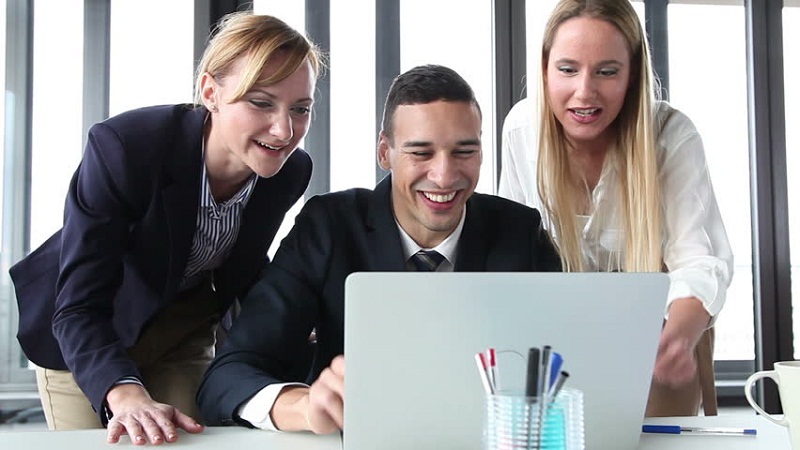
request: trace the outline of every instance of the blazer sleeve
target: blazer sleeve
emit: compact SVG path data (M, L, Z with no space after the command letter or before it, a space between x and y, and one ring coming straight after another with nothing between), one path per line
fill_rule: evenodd
M236 423L246 426L251 426L235 416L237 408L266 386L275 383L303 381L308 370L308 337L313 328L318 325L322 311L322 292L333 244L330 219L318 196L309 200L297 217L294 227L283 241L272 262L263 270L260 278L242 300L242 309L231 329L223 347L206 372L198 392L197 399L202 419L209 425L228 425Z
M122 376L139 376L138 371L121 342L112 325L113 299L122 281L123 265L123 251L129 226L133 223L137 202L132 194L148 189L138 184L131 174L138 171L134 164L125 160L124 143L114 130L103 124L97 124L90 130L88 142L82 161L71 182L66 200L60 259L60 272L56 287L56 303L52 326L67 365L80 387L90 400L94 408L99 411L108 389Z

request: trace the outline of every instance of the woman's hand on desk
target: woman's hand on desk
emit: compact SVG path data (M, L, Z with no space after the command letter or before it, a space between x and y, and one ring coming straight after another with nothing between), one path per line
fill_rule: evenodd
M149 442L156 445L166 442L175 442L178 438L177 428L181 428L191 433L197 433L203 431L203 426L199 424L193 419L172 406L154 401L143 387L136 384L124 384L113 387L106 396L109 409L113 412L113 417L108 424L108 435L107 439L109 443L117 443L122 434L127 433L135 445L141 445Z
M654 373L655 379L662 383L677 388L690 382L694 377L697 370L697 362L695 358L695 346L705 330L710 320L710 316L697 298L689 297L675 300L670 306L669 316L661 333Z
M309 388L296 386L284 388L278 396L270 413L271 418L276 428L283 431L297 431L308 430L318 434L328 434L336 432L343 428L343 415L345 362L344 357L340 355L333 359L330 366L323 371L318 378Z

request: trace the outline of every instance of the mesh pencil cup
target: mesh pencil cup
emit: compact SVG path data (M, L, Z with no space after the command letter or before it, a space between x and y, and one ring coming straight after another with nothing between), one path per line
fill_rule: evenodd
M578 389L563 389L553 401L544 405L535 397L528 397L515 392L503 392L487 395L485 399L483 449L488 450L534 449L539 450L584 450L583 393Z

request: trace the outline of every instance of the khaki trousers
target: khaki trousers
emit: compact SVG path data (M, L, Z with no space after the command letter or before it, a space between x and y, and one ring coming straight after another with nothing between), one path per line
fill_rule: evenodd
M714 337L713 326L702 335L695 349L695 353L698 369L692 381L685 386L675 389L654 380L652 382L645 414L647 417L692 416L698 415L701 404L706 416L717 415L717 400L714 379L713 355Z
M209 282L178 294L173 302L158 315L139 340L128 352L140 371L142 381L152 398L158 402L170 404L199 421L199 416L195 401L195 396L205 370L214 356L215 332L220 318L217 302ZM37 385L49 430L64 430L102 428L99 417L69 371L36 368Z

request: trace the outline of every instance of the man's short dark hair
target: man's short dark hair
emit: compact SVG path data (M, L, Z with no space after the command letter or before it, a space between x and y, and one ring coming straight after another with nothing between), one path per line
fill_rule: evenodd
M385 104L382 121L382 129L384 134L391 139L393 130L392 118L397 107L401 105L427 104L437 101L468 102L474 104L480 113L480 108L471 87L458 73L447 67L439 65L421 65L413 68L397 76L390 87Z

